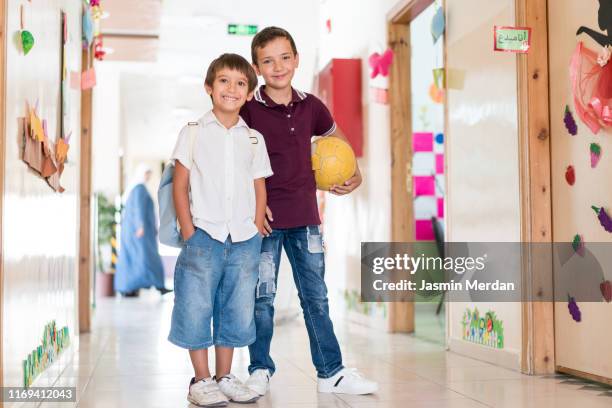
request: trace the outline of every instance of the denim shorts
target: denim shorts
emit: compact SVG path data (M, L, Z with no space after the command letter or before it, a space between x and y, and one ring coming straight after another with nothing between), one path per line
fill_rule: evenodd
M248 240L234 243L229 236L224 243L213 239L203 230L197 228L195 232L185 243L177 260L174 277L174 289L175 297L170 332L168 340L179 347L194 350L207 348L213 345L228 347L243 347L255 342L254 307L262 236L258 233Z

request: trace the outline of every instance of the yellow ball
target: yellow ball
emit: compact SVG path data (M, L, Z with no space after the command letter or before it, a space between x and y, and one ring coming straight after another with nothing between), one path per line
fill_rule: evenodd
M354 153L349 144L342 140L336 137L321 137L312 143L312 168L314 172L317 188L323 190L328 190L334 185L341 185L354 175L356 168L356 161Z

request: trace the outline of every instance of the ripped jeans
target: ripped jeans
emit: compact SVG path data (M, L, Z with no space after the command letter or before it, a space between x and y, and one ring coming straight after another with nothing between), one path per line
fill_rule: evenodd
M291 264L293 275L304 317L309 338L312 360L319 378L330 378L343 368L340 348L330 319L326 285L324 279L325 268L322 238L318 225L286 229L276 229L267 237L263 238L259 270L259 279L256 292L255 309L256 341L249 346L250 357L249 374L258 369L268 369L272 375L276 369L270 354L270 348L273 332L274 304L281 252L283 246Z

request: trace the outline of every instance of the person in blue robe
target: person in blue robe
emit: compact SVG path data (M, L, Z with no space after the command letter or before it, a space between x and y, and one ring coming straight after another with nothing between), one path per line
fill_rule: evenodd
M161 258L158 251L157 226L153 201L144 184L151 178L151 169L147 166L140 164L124 196L124 206L122 214L120 247L114 280L115 290L125 296L137 296L139 289L155 287L162 295L172 291L165 288L164 279L164 273Z

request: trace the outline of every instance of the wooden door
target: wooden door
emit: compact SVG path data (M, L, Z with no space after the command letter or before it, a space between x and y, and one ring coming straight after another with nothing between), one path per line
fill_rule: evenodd
M599 2L595 0L557 0L548 2L550 78L551 165L553 234L553 242L571 242L576 234L580 234L586 243L609 243L612 249L612 235L601 227L591 205L603 206L612 213L612 186L608 180L612 171L612 129L604 130L595 135L578 117L572 95L569 71L570 60L578 42L582 41L586 47L599 52L602 47L586 34L575 36L579 27L585 26L599 32L598 17ZM576 322L569 313L567 301L561 299L565 294L557 293L555 297L555 357L558 370L606 382L612 383L612 349L609 344L612 334L612 303L598 302L577 302L581 312L581 322ZM599 144L603 153L600 161L595 168L591 168L590 147L591 143ZM577 135L571 135L563 120L570 121L565 112L567 105L577 124ZM574 166L575 184L570 186L565 176L568 166ZM606 278L612 280L612 271L604 268Z

